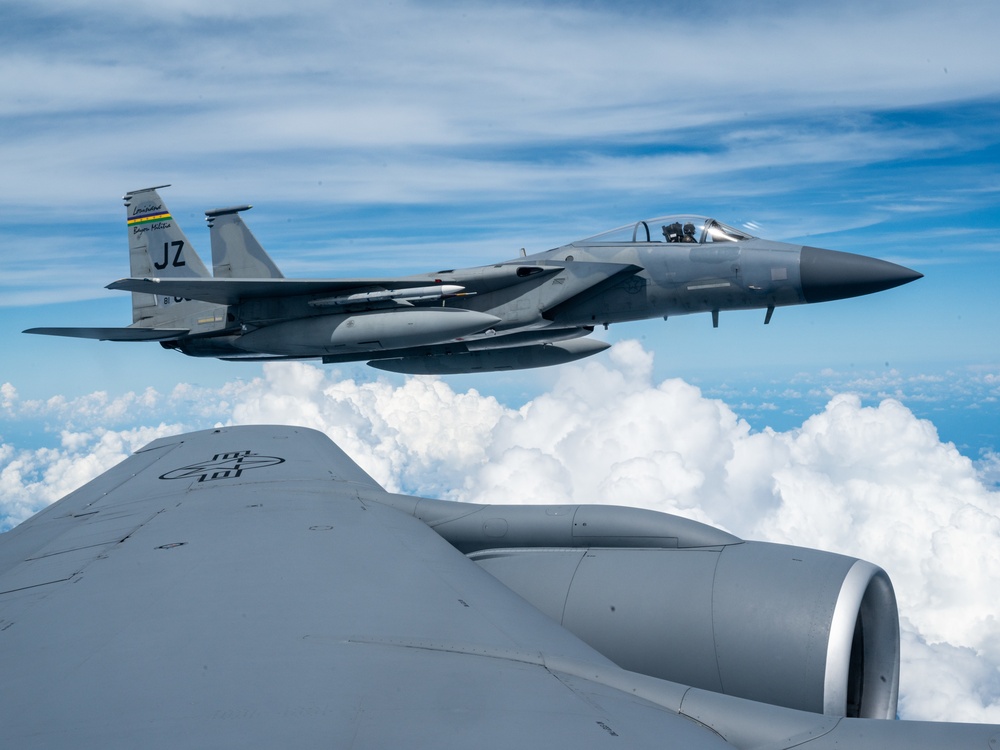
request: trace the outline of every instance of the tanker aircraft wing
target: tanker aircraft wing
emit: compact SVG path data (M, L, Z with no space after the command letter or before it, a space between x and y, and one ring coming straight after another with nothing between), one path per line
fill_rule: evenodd
M895 710L893 659L891 588L882 571L867 563L821 552L745 542L711 527L663 514L606 506L479 506L389 494L321 433L294 427L232 427L161 439L0 537L0 746L14 748L340 747L363 748L727 748L873 748L992 747L1000 727L900 722L851 716L890 716ZM737 634L714 655L689 639L705 635L693 602L726 612L725 587L736 600L755 571L779 603L801 595L800 610L772 634L754 632L760 612L733 600L738 613L717 632ZM746 664L777 646L783 658L756 674L742 666L735 687L780 704L800 704L797 710L670 682L660 674L673 668L702 681L733 678L732 645L743 638ZM654 642L640 671L630 663L629 650L645 651ZM833 665L816 671L815 657L830 651ZM650 577L650 563L674 575ZM808 597L788 582L809 585ZM815 604L828 594L836 607ZM800 710L818 696L818 709ZM641 621L647 609L657 624ZM663 579L667 590L648 589Z
M404 373L459 373L519 369L571 362L607 349L607 343L587 337L600 325L707 312L718 327L720 311L760 309L768 324L776 307L841 299L885 290L918 279L921 274L890 262L864 256L762 239L703 216L672 216L650 219L538 253L482 266L382 278L330 279L287 279L239 216L249 205L207 211L212 250L212 273L201 260L154 187L125 195L130 274L107 287L132 293L132 325L122 328L31 328L28 333L125 341L159 341L162 346L192 356L238 360L321 359L325 362L369 361L374 367Z

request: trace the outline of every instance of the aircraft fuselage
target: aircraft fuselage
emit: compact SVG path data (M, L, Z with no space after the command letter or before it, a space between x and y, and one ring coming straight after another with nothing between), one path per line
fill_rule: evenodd
M707 217L675 216L646 220L544 252L485 266L389 278L286 280L238 216L247 206L208 211L215 275L211 275L152 188L127 195L131 276L108 286L133 293L133 325L126 328L33 329L29 332L124 341L153 340L189 355L248 360L318 358L330 363L364 360L381 369L414 373L458 373L534 367L569 362L607 349L608 343L586 338L596 327L645 319L709 312L716 327L722 310L766 309L765 324L777 307L847 298L888 289L921 278L919 272L871 257L761 239Z

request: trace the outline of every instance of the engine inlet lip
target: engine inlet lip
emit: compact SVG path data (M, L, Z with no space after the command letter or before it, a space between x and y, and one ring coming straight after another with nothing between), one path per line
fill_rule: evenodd
M858 559L844 578L830 626L824 685L824 715L843 716L847 715L849 686L851 682L851 656L856 632L863 634L863 674L861 678L861 697L858 715L863 718L894 719L897 712L900 648L897 605L890 580L882 568Z

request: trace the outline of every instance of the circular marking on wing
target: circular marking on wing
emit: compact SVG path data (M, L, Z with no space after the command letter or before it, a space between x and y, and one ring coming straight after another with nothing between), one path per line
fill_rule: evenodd
M182 467L167 472L159 477L163 480L178 479L195 479L199 482L237 478L241 476L244 471L272 466L283 463L285 459L280 457L256 455L249 451L237 451L212 455L211 459L203 462Z

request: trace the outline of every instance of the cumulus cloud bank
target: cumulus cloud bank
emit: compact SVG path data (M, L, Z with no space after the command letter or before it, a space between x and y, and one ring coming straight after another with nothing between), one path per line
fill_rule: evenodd
M841 393L796 429L755 431L722 401L707 398L695 387L677 378L653 382L652 356L634 341L613 347L609 361L565 367L552 389L515 409L472 390L460 393L436 378L411 378L399 387L386 381L358 382L310 365L295 363L266 366L264 377L229 391L230 423L285 423L309 426L326 432L382 484L392 490L476 502L609 502L672 512L720 526L741 536L826 549L870 560L886 568L896 587L903 627L901 714L907 718L1000 722L1000 625L992 593L1000 579L1000 494L984 484L983 469L939 438L934 426L892 399L868 407L856 396ZM7 445L0 450L4 514L15 517L66 492L87 474L100 472L142 441L172 431L163 425L141 431L64 434L61 448L19 454Z
M0 531L5 531L109 469L152 440L182 431L181 424L161 424L155 427L139 427L118 431L100 429L78 432L65 430L60 433L59 447L45 447L32 450L17 449L14 445L7 443L0 444Z

